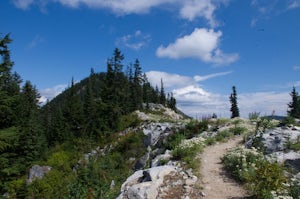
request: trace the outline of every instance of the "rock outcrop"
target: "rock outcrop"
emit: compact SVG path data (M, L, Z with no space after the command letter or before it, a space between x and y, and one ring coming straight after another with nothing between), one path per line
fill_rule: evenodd
M278 127L271 129L268 130L264 133L259 133L255 136L250 139L246 142L246 147L249 147L248 148L253 146L254 142L260 142L262 145L265 154L267 154L270 160L276 161L279 162L285 162L290 163L291 166L295 167L300 169L300 153L289 149L289 145L293 143L296 143L300 141L300 128L298 127L293 126L289 127L284 126L282 127Z
M121 193L117 199L152 199L163 198L167 196L170 197L173 195L176 196L181 195L184 197L188 196L192 194L200 194L192 187L197 180L196 176L192 175L192 172L187 172L183 171L181 167L176 166L172 165L165 165L151 168L146 170L141 170L137 171L126 180L123 184L121 188ZM178 192L182 192L179 195ZM184 189L181 188L184 187Z
M30 168L27 180L27 184L33 183L32 182L36 179L42 179L46 173L47 174L51 169L51 167L49 166L43 166L35 165Z

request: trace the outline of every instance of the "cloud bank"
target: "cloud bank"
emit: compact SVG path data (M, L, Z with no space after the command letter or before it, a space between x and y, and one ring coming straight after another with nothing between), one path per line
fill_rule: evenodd
M13 0L14 5L18 8L23 9L28 9L29 7L34 5L43 6L48 3L59 3L64 6L72 8L78 8L81 6L85 6L92 9L107 9L117 15L138 14L144 14L150 12L151 9L157 8L161 8L165 5L176 10L178 9L179 16L184 19L191 21L199 17L205 19L210 26L215 27L218 23L215 18L214 15L215 10L222 4L226 4L229 0L187 0L183 1L181 0L50 0L46 1L36 0Z
M202 116L211 115L215 112L218 117L230 117L230 106L229 97L230 93L226 94L214 93L203 88L199 83L214 78L219 78L225 75L230 75L232 71L223 72L206 75L197 75L193 77L185 76L158 71L151 71L146 73L148 79L152 85L160 85L160 80L163 79L165 90L168 92L172 92L177 101L177 107L185 113L193 117L197 117L201 118ZM263 115L270 115L274 110L276 115L286 115L287 107L287 103L291 100L288 92L254 92L252 93L238 93L238 104L241 116L247 118L250 112L259 112Z
M195 30L190 34L177 39L175 42L170 44L166 47L161 46L157 49L156 54L159 57L166 57L174 59L185 58L196 58L202 60L203 62L216 64L219 65L226 65L234 62L238 60L239 56L237 53L229 54L223 53L219 46L220 46L220 39L223 33L220 31L215 32L213 29L200 28L195 28Z

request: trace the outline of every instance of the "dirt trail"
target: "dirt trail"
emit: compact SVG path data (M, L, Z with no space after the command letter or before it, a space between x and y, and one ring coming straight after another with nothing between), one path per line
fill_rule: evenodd
M241 136L231 139L225 143L220 143L210 146L206 147L201 155L201 178L200 176L201 181L200 184L203 188L202 192L207 196L203 197L206 199L239 199L246 198L247 192L237 183L233 180L228 177L225 172L220 158L223 157L227 150L233 148L239 144L242 140Z

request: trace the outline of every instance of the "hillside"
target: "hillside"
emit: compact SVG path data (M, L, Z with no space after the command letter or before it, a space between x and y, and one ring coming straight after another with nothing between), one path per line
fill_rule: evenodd
M118 176L119 179L115 179L116 184L121 183L127 176L136 162L129 158L140 158L147 149L144 143L144 136L140 130L133 130L143 122L134 111L138 110L149 112L153 115L158 114L152 108L153 104L164 104L160 107L169 107L167 112L173 114L165 116L166 120L172 119L176 113L170 109L176 110L176 101L172 94L165 93L162 80L160 87L152 87L143 73L138 58L134 63L129 65L125 74L123 67L124 55L116 48L112 57L107 60L107 72L95 73L92 68L90 76L77 83L72 80L70 87L42 107L38 104L39 93L29 80L22 84L22 79L17 73L12 71L13 64L10 60L10 52L7 45L11 42L8 34L0 42L2 61L0 75L0 119L0 195L11 198L72 197L76 195L86 195L90 191L97 195L104 193L115 195L107 190L111 181L112 176ZM27 179L27 176L44 176L39 171L50 171L42 181ZM104 154L100 161L89 162L89 153L98 156ZM88 181L89 175L102 177ZM121 132L127 132L125 136L120 136ZM45 165L45 167L33 166L34 165Z

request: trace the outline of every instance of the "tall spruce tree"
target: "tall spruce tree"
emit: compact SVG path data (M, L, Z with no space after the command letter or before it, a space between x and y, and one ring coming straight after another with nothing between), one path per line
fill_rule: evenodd
M234 85L232 88L232 92L229 98L230 99L231 107L230 112L231 110L231 118L239 117L240 116L239 111L237 100L237 97L236 88Z
M292 101L288 104L289 111L288 109L288 115L292 117L299 118L300 118L300 98L298 92L297 92L295 87L293 85L293 88L290 94L290 96L292 97Z
M166 94L165 94L163 81L161 78L161 83L160 92L159 97L160 95L160 104L165 105L166 103Z
M20 119L21 131L20 141L21 153L27 161L28 165L30 162L39 158L46 143L46 141L42 129L40 118L38 100L40 96L36 88L28 81L26 81L22 89L21 96L21 101L20 106L22 110L19 115Z
M83 130L84 117L84 113L81 99L75 87L75 83L73 77L72 79L72 83L65 100L66 101L63 108L63 112L64 120L66 124L68 133L71 133L72 136L78 137L82 136Z
M21 78L16 72L12 74L11 70L14 63L10 60L10 51L8 46L12 41L8 33L4 38L0 38L0 56L1 60L0 65L0 129L7 128L16 124L15 122L18 117L18 114L16 108L19 103L19 98Z

